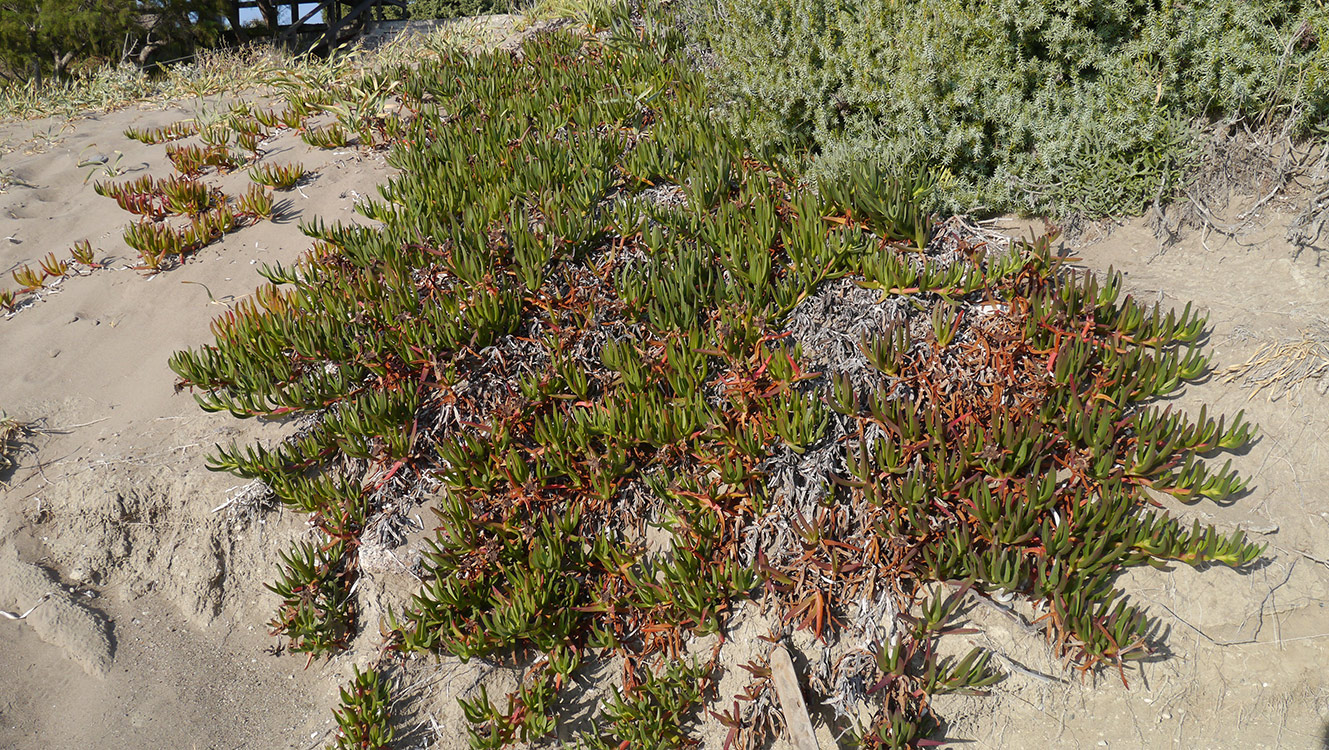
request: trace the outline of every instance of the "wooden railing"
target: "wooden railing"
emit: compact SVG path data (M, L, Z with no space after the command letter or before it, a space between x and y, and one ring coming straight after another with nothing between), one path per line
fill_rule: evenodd
M275 33L277 42L284 43L296 42L306 49L335 46L361 31L365 22L376 16L381 20L381 10L387 6L405 10L405 0L322 0L302 15L298 15L300 7L312 4L296 0L232 0L230 14L231 23L239 40L244 41L247 36L240 21L241 11L245 9L257 9L270 33ZM279 21L282 10L289 10L291 23L283 26Z

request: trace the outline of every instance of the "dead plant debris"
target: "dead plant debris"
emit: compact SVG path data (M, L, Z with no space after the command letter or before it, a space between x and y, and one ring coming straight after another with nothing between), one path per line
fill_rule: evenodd
M1267 390L1267 400L1274 401L1286 396L1303 383L1317 379L1315 387L1318 394L1323 395L1329 388L1329 346L1329 326L1303 329L1297 339L1281 341L1269 341L1262 343L1246 362L1228 367L1224 372L1224 381L1229 382L1241 381L1241 386L1252 389L1249 399Z

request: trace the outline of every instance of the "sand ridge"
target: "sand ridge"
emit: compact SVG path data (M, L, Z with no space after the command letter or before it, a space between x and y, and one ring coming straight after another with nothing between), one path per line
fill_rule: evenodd
M17 604L24 611L20 621L31 628L44 641L61 648L90 675L103 678L110 669L114 650L109 623L104 616L68 592L54 574L44 568L19 561L16 551L11 547L2 547L0 551L0 601Z

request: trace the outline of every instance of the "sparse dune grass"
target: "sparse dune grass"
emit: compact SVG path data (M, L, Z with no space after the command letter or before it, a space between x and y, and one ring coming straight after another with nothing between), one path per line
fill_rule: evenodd
M191 62L169 66L161 71L146 71L132 65L104 66L61 82L8 82L0 87L0 120L41 118L54 116L71 119L88 112L104 112L136 104L163 103L193 98L204 98L269 88L317 90L350 75L351 71L398 64L420 57L434 56L468 32L465 26L455 26L391 42L369 50L350 44L334 55L322 58L309 55L292 56L258 45L231 49L201 50ZM168 134L151 134L151 137L164 137Z

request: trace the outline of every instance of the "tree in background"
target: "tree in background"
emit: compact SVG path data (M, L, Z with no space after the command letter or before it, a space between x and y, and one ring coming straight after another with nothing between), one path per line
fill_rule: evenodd
M509 0L408 0L408 12L412 19L428 19L445 18L507 12L515 4Z
M62 76L76 58L96 57L112 58L118 56L124 37L134 25L137 0L0 0L0 60L12 75L22 77L33 76L40 79L45 72L57 77Z
M125 54L141 66L146 66L155 52L169 57L179 57L199 47L211 46L218 41L225 26L224 21L229 3L225 0L137 0L140 10L139 23L136 31L138 36L125 45Z
M145 66L154 54L165 51L182 54L199 45L213 43L222 28L225 0L0 0L0 71L12 78L64 77L75 62L92 59L108 61L131 61Z

